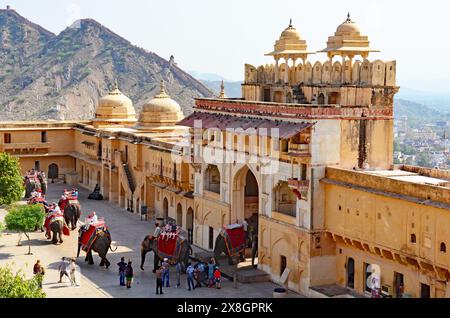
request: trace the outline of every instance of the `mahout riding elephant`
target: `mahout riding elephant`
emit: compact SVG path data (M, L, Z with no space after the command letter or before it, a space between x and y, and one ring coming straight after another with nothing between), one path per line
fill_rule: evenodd
M144 270L144 265L147 252L154 251L154 267L153 272L156 272L156 270L159 266L160 259L158 255L158 248L157 239L153 240L152 241L151 236L146 236L141 245L141 270ZM189 262L189 256L193 254L193 250L189 242L184 238L179 236L177 239L177 245L179 244L180 248L181 248L178 259L175 260L182 263L183 273L186 269Z
M81 215L81 207L79 203L77 202L70 202L65 206L64 211L64 217L67 225L70 226L71 230L74 231L77 227L78 220L80 219Z
M93 251L97 253L101 259L100 265L101 267L106 266L107 270L111 264L106 257L109 250L115 252L117 249L117 247L113 250L111 246L112 243L111 236L108 230L106 231L102 231L98 234L86 255L85 261L91 265L95 264L94 263L92 252ZM82 244L80 242L80 237L83 231L81 228L79 231L79 241L78 245L77 258L79 257L81 249Z
M63 242L63 238L62 240L63 235L64 223L62 220L56 220L50 224L50 235L49 239L53 241L51 242L56 245L57 243L58 245L58 234L59 236L59 243L62 244Z

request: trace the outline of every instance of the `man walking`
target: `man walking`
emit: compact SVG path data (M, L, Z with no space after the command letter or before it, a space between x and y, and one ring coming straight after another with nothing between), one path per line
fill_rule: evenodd
M76 279L77 273L77 269L76 260L74 259L72 259L69 267L70 271L70 275L71 283L72 286L79 286L79 284L77 282L77 277Z
M191 286L193 291L194 289L195 291L194 276L194 268L191 263L189 263L186 271L187 277L188 286L188 290L191 291Z
M162 280L163 274L163 268L159 266L155 273L156 279L156 295L163 294L164 294L162 290L163 284L163 278Z
M182 265L181 262L177 262L176 267L176 275L177 283L175 287L178 288L179 288L181 284L180 281L182 269Z
M168 287L166 288L170 287L169 280L170 268L170 264L167 262L170 261L166 258L165 257L162 264L163 276L162 275L163 282L163 286Z
M70 281L70 277L68 273L68 269L69 265L65 257L62 257L62 260L60 264L59 265L58 269L60 272L60 278L59 283L62 283L62 279L65 275L66 276L69 278Z
M125 264L125 259L126 258L122 257L120 262L117 264L119 268L119 276L120 286L126 286L125 281L125 270L127 266L126 262Z

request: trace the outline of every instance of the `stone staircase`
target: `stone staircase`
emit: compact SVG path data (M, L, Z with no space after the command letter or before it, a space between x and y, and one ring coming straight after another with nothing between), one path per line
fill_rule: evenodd
M295 86L292 88L293 92L293 99L294 103L301 104L309 104L303 92L303 89L299 86Z
M136 185L133 178L131 171L128 165L129 164L123 164L123 168L126 175L127 181L128 179L128 184L131 191L134 193L135 189L136 189Z

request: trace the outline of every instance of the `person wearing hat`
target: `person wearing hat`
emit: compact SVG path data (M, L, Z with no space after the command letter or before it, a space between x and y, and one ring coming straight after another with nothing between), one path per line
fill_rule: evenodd
M162 261L162 265L163 277L162 275L163 286L168 287L170 287L169 277L170 271L170 264L167 262L169 261L168 258L164 258L163 263Z

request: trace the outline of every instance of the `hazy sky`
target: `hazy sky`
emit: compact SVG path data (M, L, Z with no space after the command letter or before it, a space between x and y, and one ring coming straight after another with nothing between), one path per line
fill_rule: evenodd
M308 44L310 50L320 50L325 47L327 39L345 19L348 11L361 28L363 34L368 35L372 46L382 51L372 57L387 60L396 59L398 63L398 82L428 79L450 79L450 21L449 16L450 4L443 0L349 0L333 1L316 0L312 1L296 0L148 0L7 0L1 0L0 5L3 9L8 4L19 13L57 34L78 18L93 18L133 43L167 59L173 54L181 68L207 73L216 73L232 80L241 80L243 76L245 63L257 65L273 62L263 55L271 51L276 40L292 18L294 25ZM326 60L325 54L318 54L310 59Z

